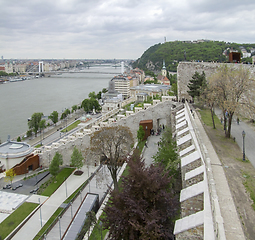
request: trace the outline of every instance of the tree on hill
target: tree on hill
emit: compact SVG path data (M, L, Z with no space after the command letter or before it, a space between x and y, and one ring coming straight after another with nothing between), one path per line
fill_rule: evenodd
M169 42L156 44L150 47L143 53L141 57L136 60L132 65L133 69L137 67L144 70L149 69L147 70L154 71L158 71L162 69L162 63L164 58L166 66L168 71L172 71L176 72L179 61L185 61L184 50L186 53L186 61L222 62L227 62L229 58L222 54L225 50L233 48L233 50L237 50L240 51L240 46L244 46L246 49L250 47L254 47L255 44L245 44L229 43L221 41L208 41L197 43L186 42L178 41Z
M62 155L58 152L56 152L49 166L49 170L51 175L52 175L55 179L60 169L59 166L63 164L63 159Z
M35 136L37 136L37 132L39 128L39 124L43 115L43 113L34 113L31 117L31 118L28 122L29 129L31 129L35 134Z
M75 146L73 150L73 152L71 156L71 165L78 169L78 170L82 168L83 164L83 157L81 151L78 150L76 146Z
M163 167L152 165L146 169L144 161L138 155L134 155L128 162L129 169L127 176L121 178L121 192L113 191L109 202L106 206L104 210L106 217L102 220L104 228L109 229L109 235L111 239L148 239L152 240L165 239L174 239L173 233L174 223L178 209L178 197L170 187L171 176L169 176L168 172L164 172Z
M133 144L133 137L131 132L129 128L125 126L114 126L110 127L104 127L94 133L90 140L90 152L95 156L99 156L101 160L101 163L106 164L110 172L114 184L114 188L118 191L117 175L117 171L122 165L126 160L129 153L131 149L131 145Z

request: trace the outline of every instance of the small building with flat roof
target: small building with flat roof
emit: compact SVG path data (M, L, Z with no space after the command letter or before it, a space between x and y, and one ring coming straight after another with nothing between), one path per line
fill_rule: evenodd
M14 168L17 170L15 171L17 175L26 173L29 170L33 170L39 167L39 156L35 157L33 153L33 148L28 144L24 142L20 142L12 141L9 140L0 145L0 167L4 170L8 170L12 168ZM20 169L22 168L23 170Z

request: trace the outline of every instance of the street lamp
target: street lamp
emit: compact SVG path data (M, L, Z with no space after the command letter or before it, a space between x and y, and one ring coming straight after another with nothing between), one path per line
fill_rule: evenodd
M243 161L245 161L245 136L246 134L244 130L242 131L243 141Z

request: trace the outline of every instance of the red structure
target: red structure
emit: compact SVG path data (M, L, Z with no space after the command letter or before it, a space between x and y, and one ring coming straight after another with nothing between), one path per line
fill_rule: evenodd
M23 159L23 161L18 164L16 164L13 168L16 174L17 175L21 175L27 173L31 170L34 170L38 168L39 166L39 156L37 155L31 154Z
M145 135L143 140L147 139L149 135L150 137L151 133L151 129L153 128L153 121L152 119L150 120L144 120L140 121L139 126L142 126L144 131L145 131Z
M241 61L241 53L237 52L230 52L229 55L229 62L234 63L240 63Z

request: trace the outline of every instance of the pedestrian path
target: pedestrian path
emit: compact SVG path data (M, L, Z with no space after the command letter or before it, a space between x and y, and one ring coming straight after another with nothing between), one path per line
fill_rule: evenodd
M87 180L88 174L94 172L97 168L93 166L90 166L89 171L86 165L81 169L84 173L80 176L78 176L73 174L69 176L64 184L63 184L46 200L39 195L33 195L38 197L38 203L40 200L41 206L41 210L37 210L35 213L18 232L14 235L13 240L18 240L22 239L31 240L35 237L40 230L43 225L47 222L52 215L69 196L80 186Z
M158 142L159 142L161 138L162 132L161 135L152 135L148 137L147 142L147 146L149 147L144 147L143 157L145 160L145 166L148 167L152 164L154 160L153 157L156 154L158 150Z
M103 199L112 182L112 177L111 179L110 173L107 167L108 166L103 165L96 173L89 183L83 190L75 200L61 217L58 222L45 237L52 240L57 239L55 240L60 239L60 236L65 238L66 234L67 234L68 230L67 230L69 226L75 218L74 217L79 208L87 194L88 193L100 194L99 195L99 201L100 203Z
M254 168L255 166L255 150L254 146L255 138L255 132L253 128L244 122L243 121L239 121L239 125L237 122L235 117L233 117L231 128L231 137L234 138L241 150L243 151L243 138L242 133L244 130L245 134L244 142L245 144L245 154L253 166ZM220 109L216 108L215 111L215 113L220 120L222 116L222 112ZM243 155L240 155L235 157L242 159L243 157Z

